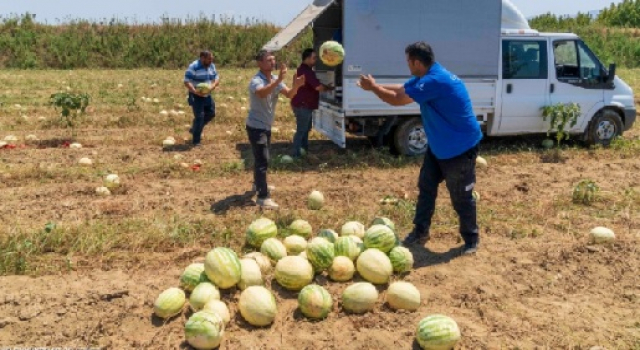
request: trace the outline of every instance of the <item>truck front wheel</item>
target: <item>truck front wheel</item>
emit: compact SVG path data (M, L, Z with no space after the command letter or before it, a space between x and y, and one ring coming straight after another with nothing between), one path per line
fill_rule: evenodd
M395 130L393 143L399 154L410 156L415 156L424 154L427 150L428 144L426 135L420 118L414 118L407 118L405 121L401 122Z
M622 134L622 121L620 115L612 109L604 109L595 115L589 124L586 131L586 140L589 145L594 145L599 144L607 146L611 143L611 141Z

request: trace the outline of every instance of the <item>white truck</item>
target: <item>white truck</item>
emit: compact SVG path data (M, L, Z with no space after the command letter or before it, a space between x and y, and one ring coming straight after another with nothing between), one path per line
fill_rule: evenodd
M335 91L321 94L320 108L314 112L313 127L344 149L348 134L375 137L382 129L390 145L403 155L417 155L426 152L427 140L421 123L419 107L416 103L402 107L393 107L379 100L374 94L362 90L356 84L361 74L372 74L379 83L403 83L410 77L404 52L406 45L418 41L428 42L434 49L436 60L463 79L471 97L475 113L485 135L496 136L547 132L550 123L542 119L542 107L553 104L574 102L580 104L581 114L576 125L568 131L590 144L606 144L633 126L636 116L633 92L629 85L615 75L615 63L606 68L584 42L576 34L558 33L541 33L530 28L528 22L516 7L508 0L316 0L265 45L265 49L276 51L289 44L308 26L312 24L314 45L316 49L325 41L341 36L346 55L343 63L337 67L325 67L319 60L315 70L321 81L336 85Z

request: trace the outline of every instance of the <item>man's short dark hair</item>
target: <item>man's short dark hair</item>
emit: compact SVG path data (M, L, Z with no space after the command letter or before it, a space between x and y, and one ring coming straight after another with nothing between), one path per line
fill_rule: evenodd
M212 56L212 52L208 50L204 50L200 52L200 58L204 58Z
M262 49L257 53L255 57L256 61L263 61L265 57L273 56L273 54L272 52L268 50Z
M302 61L303 61L310 57L315 51L313 48L306 48L302 53L302 57L301 55Z
M435 56L433 51L430 45L422 41L407 45L405 52L410 60L417 60L424 64L425 67L430 67L435 61Z

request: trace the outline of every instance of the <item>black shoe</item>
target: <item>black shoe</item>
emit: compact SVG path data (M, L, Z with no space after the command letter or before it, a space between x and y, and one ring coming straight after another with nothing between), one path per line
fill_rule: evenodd
M477 253L478 249L478 243L465 243L464 247L463 248L462 255L473 255Z
M415 230L410 233L407 236L402 242L402 245L406 247L411 245L418 244L423 245L427 243L430 239L430 237L429 233L423 234L418 234Z
M189 131L190 134L193 134L193 128L190 128Z

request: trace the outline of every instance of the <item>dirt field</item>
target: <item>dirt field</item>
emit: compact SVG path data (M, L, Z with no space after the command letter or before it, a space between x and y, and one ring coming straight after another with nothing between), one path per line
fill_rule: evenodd
M177 285L181 270L216 246L229 246L241 252L247 225L264 214L283 226L297 218L307 219L315 229L338 228L349 219L368 224L376 215L385 215L394 220L402 237L411 229L420 159L408 159L373 150L366 140L352 139L344 151L314 133L308 158L292 165L275 164L269 176L280 211L262 213L242 196L251 186L249 147L243 130L245 86L252 71L228 71L223 89L216 95L219 113L215 124L206 127L203 148L193 149L183 146L191 114L185 109L179 71L164 72L142 71L101 71L83 78L83 72L0 72L0 140L9 134L18 136L18 148L0 150L0 336L0 346L85 347L104 349L188 349L182 331L188 312L165 323L151 316L153 301L162 290ZM267 279L278 300L278 315L272 327L258 329L247 325L237 311L238 290L222 293L233 315L220 349L419 349L414 340L418 320L436 312L454 317L462 331L461 349L640 349L640 176L640 127L636 126L611 148L588 149L575 142L564 145L560 160L540 147L541 137L485 139L481 151L490 166L478 169L479 219L481 226L481 249L475 257L460 257L457 223L445 186L441 187L431 240L424 249L414 249L415 270L400 279L416 284L422 295L422 307L415 313L394 312L384 304L385 288L380 287L380 300L375 312L360 316L345 314L340 305L340 294L346 286L318 276L316 282L327 287L334 297L334 310L324 322L309 322L297 310L297 294L285 291ZM57 112L47 105L49 95L66 87L87 90L93 97L87 119L83 121L74 140L84 144L82 149L66 148L71 133L56 122ZM279 108L272 154L288 154L295 124L285 100ZM573 203L572 193L578 181L593 180L600 188L595 201L587 204ZM588 232L597 225L614 229L617 241L609 245L590 245ZM118 173L123 185L109 197L96 196L94 190L108 173ZM328 204L320 211L306 210L306 197L314 188L323 192ZM622 76L640 90L639 71L622 71ZM162 140L172 134L179 145L163 151ZM186 114L164 117L159 110L184 109ZM139 102L141 95L161 99L159 104ZM80 157L92 158L93 167L78 166ZM397 204L380 204L387 195L397 199ZM197 160L202 160L202 168L186 168ZM35 134L40 141L25 141L28 134Z

